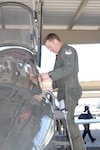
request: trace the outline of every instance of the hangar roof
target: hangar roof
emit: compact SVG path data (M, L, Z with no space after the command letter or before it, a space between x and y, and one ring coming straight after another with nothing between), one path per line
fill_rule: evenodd
M43 28L42 36L44 39L44 37L47 33L54 32L58 34L62 39L63 41L65 40L69 43L99 43L100 41L100 0L17 0L17 2L20 2L28 6L34 11L36 6L35 5L38 1L43 3L42 4L42 30ZM16 29L26 29L30 27L29 23L30 21L28 14L23 9L16 6L12 8L11 10L12 6L6 6L4 7L0 7L0 29L6 30L7 29L13 30ZM0 2L5 2L9 0L7 0L0 0ZM15 15L17 14L22 16L22 18ZM16 0L10 0L11 3L13 1L16 2Z

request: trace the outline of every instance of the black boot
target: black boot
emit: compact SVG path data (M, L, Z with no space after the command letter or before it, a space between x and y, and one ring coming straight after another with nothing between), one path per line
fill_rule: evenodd
M97 139L95 138L93 138L91 139L92 143Z

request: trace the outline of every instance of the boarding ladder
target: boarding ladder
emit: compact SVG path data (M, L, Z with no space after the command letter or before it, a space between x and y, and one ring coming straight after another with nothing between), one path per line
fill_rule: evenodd
M73 150L73 146L71 136L69 130L67 119L67 112L63 113L63 112L59 110L55 110L54 113L55 126L54 131L55 129L54 133L53 142L53 146L52 150Z
M54 130L54 135L52 141L51 147L50 150L74 150L73 147L72 141L68 125L67 116L67 112L63 113L62 111L55 107L55 103L54 96L49 93L51 96L53 100L52 103L53 101L54 116L54 123L55 121Z

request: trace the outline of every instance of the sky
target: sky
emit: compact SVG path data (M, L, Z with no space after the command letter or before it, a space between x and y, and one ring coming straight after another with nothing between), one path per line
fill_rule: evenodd
M100 44L80 44L78 45L70 45L73 46L75 48L78 54L79 64L79 81L87 81L100 80L100 66L99 68L100 60ZM41 68L39 68L40 73L47 72L53 69L54 64L55 60L55 54L51 52L44 46L42 46L42 55L41 64Z

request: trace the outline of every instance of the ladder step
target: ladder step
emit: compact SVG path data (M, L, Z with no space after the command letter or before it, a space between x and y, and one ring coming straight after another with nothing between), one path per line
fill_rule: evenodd
M55 119L65 119L64 114L63 112L59 110L55 110L55 111L54 115Z
M70 142L68 140L65 136L55 136L55 140L53 141L54 145L59 146L70 146Z
M69 149L73 150L72 140L70 135L67 121L67 114L68 112L65 113L65 115L62 111L58 110L55 110L54 112L55 126L55 133L54 138L52 142L53 146L57 148L62 148L62 146L65 150L66 148Z

